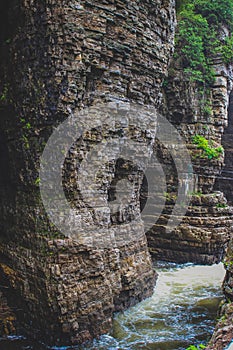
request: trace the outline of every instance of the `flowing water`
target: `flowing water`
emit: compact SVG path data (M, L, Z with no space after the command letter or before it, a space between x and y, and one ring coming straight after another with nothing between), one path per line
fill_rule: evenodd
M223 297L221 287L225 272L222 264L210 266L187 265L177 265L169 263L158 263L155 267L159 277L152 297L131 308L125 312L115 316L113 331L111 335L104 336L90 344L79 347L54 347L51 349L104 350L135 350L139 349L160 350L184 350L191 344L206 344L210 337L215 325L219 303ZM26 340L14 339L7 339L9 340L0 342L0 349L9 350L22 350L24 349L43 350L47 348L45 346L31 343Z

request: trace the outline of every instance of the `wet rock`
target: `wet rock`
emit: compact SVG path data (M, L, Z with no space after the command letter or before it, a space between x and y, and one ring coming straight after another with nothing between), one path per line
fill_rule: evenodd
M209 344L206 349L209 350L223 350L227 348L231 342L233 338L233 304L231 303L227 303L222 307L220 320L219 321L216 326L214 333L211 339Z

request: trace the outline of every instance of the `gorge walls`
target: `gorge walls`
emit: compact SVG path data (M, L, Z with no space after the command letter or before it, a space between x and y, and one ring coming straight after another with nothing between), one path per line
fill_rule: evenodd
M233 92L231 92L230 97L229 103L228 118L228 125L224 132L222 140L222 146L223 144L225 150L225 154L224 165L220 175L217 179L216 183L215 184L215 189L224 192L229 203L232 205L233 199L232 189L233 173L232 169L233 165L233 153L232 146L233 124Z
M151 295L156 277L153 269L145 235L141 225L136 226L137 239L125 243L124 234L135 234L130 232L122 232L122 239L101 248L71 239L60 233L48 219L41 201L39 189L39 175L40 157L47 141L53 130L71 114L83 107L103 102L120 103L127 100L143 104L158 105L161 88L173 48L175 17L175 5L173 0L163 1L82 1L67 0L60 2L50 0L39 2L31 0L19 0L3 5L2 20L8 30L1 35L1 82L1 128L0 157L4 167L0 181L1 201L0 205L1 219L0 246L1 279L9 304L15 307L18 320L26 332L49 343L82 342L111 330L113 311L122 310ZM124 173L128 164L111 163L111 171L104 194L104 201L108 200L108 190L115 176L121 172L127 179L131 173ZM78 195L69 198L72 205L78 207L84 217L94 222L94 214ZM97 144L101 133L92 130L80 150L85 154L87 148ZM67 193L73 193L74 183L67 180L64 186ZM137 193L143 176L136 171L133 182L138 181ZM108 232L111 219L108 213L107 224L100 218L100 222ZM120 235L122 226L118 226L114 232ZM120 215L126 224L130 218ZM92 230L89 240L95 235ZM119 129L112 132L117 134Z
M227 349L232 341L233 337L233 268L232 270L233 262L233 258L232 251L233 245L232 240L229 243L226 257L224 261L224 265L226 270L226 275L223 284L223 289L226 299L222 304L219 313L218 321L213 335L206 350L220 350Z
M177 48L170 66L168 75L164 82L163 95L163 101L161 111L178 130L185 139L192 158L193 169L195 178L195 187L193 193L190 193L190 204L186 214L181 223L172 233L166 233L166 226L177 197L177 180L176 171L168 154L161 146L154 150L161 162L166 166L168 187L166 195L167 199L165 209L158 221L147 233L148 243L151 252L154 259L171 261L184 263L188 261L207 264L219 262L223 259L232 230L232 210L227 201L226 196L230 196L230 184L223 185L221 173L224 165L224 154L214 157L208 157L205 152L193 141L197 138L209 143L214 148L221 146L224 131L228 124L228 115L229 97L232 87L232 75L231 66L224 64L220 55L211 57L212 67L215 73L215 79L208 89L190 79L185 73L180 48ZM231 160L230 135L231 125L224 135L224 141L228 135L228 147L226 147L226 168L230 169ZM228 185L228 192L224 189ZM217 185L215 179L219 179Z
M209 160L193 141L193 137L200 135L211 141L213 147L220 147L227 122L228 97L232 87L230 67L222 63L221 57L212 57L212 63L216 77L208 93L202 91L184 75L179 53L173 59L175 26L175 0L129 1L64 0L60 2L53 0L36 1L32 0L15 0L9 3L2 2L2 23L6 29L1 31L0 59L2 84L0 95L0 160L4 166L0 176L0 273L4 305L6 296L8 303L16 308L17 319L25 332L52 344L80 343L107 332L111 329L113 312L124 310L152 294L156 278L150 258L180 262L195 262L209 264L221 261L231 234L232 213L225 197L225 189L214 184L223 169L224 155ZM63 176L63 185L67 200L80 215L80 220L76 224L80 239L74 239L61 232L50 222L42 203L39 186L41 180L39 176L40 158L48 140L56 127L85 107L96 107L107 102L123 114L124 123L120 120L110 131L105 125L101 128L93 128L75 143L66 157ZM141 220L131 225L132 217L138 216L149 193L143 172L128 160L118 159L105 161L97 177L97 184L102 191L102 205L96 208L86 203L83 196L92 192L81 193L76 183L80 165L90 151L100 144L126 135L135 142L135 153L140 153L144 141L148 147L148 154L158 159L165 173L167 189L165 195L166 205L158 221L148 231L146 236ZM135 125L130 125L124 105L129 101L142 106L152 106L170 121L185 139L192 158L195 181L194 191L190 195L190 206L180 225L169 234L165 231L177 198L178 185L187 186L178 182L177 170L168 149L145 129L141 130ZM112 214L109 210L110 203L115 201L117 183L126 180L131 183L130 210L119 210ZM185 169L188 176L192 169ZM101 119L101 110L96 117ZM142 112L141 121L146 120ZM94 203L96 198L89 197Z

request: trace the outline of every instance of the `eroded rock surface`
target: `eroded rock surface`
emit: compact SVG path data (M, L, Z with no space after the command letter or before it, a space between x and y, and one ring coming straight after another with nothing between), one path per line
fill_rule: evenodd
M227 348L232 341L233 337L233 258L233 244L232 239L229 244L226 257L224 263L226 271L226 275L223 284L223 289L226 299L220 310L220 317L215 329L214 333L206 350L223 350Z
M86 106L109 101L130 101L157 106L162 83L173 48L175 16L175 4L173 0L165 1L80 1L66 0L61 3L53 0L43 2L20 0L3 5L2 21L8 29L3 35L1 62L4 71L1 110L1 158L5 169L1 178L1 275L8 292L9 304L16 307L18 319L28 333L49 343L82 342L110 331L114 311L123 309L151 295L155 281L155 277L145 235L141 227L137 227L139 234L138 239L131 242L118 242L101 249L82 244L65 237L49 222L40 199L38 174L41 153L52 131L72 113ZM80 206L87 216L94 220L92 211L78 198ZM94 145L98 142L95 132L91 132L88 141ZM67 181L65 186L68 194L72 194L73 184ZM118 217L122 223L128 219L123 214ZM77 205L77 196L69 200ZM109 181L105 187L111 187ZM119 234L122 228L118 225Z
M173 0L133 1L84 1L64 0L62 4L54 0L36 1L19 0L2 6L1 23L5 23L7 30L2 32L1 65L5 74L1 78L4 82L1 93L0 148L0 158L4 168L0 175L1 246L0 251L1 278L5 286L9 304L15 306L18 319L27 333L50 343L83 342L111 330L113 312L124 309L151 295L156 278L148 248L155 259L183 262L191 261L210 264L222 260L231 233L232 213L223 194L213 191L214 183L223 166L223 156L213 160L206 159L192 142L192 135L201 134L212 140L216 146L221 144L222 135L227 124L228 99L231 88L229 69L217 57L213 62L217 79L210 92L211 113L205 115L202 102L205 96L200 96L197 86L186 79L178 62L173 61L168 76L167 69L172 55L175 24L175 4ZM108 231L111 224L114 233L123 238L98 247L63 236L49 221L41 202L38 173L42 151L52 131L72 113L76 113L80 108L104 102L111 102L120 106L127 101L155 107L176 126L186 141L192 155L195 177L195 189L186 215L181 224L171 233L167 234L165 230L176 200L178 180L171 157L166 148L156 142L153 151L164 166L167 181L166 206L159 220L149 231L146 238L142 224L135 225L134 229L129 225L131 212L120 210L114 215L105 211L96 217L77 191L75 185L76 178L72 152L67 156L64 188L70 203L91 223L97 222ZM132 163L118 160L102 167L103 197L106 203L114 198L117 181L131 179L134 189L131 205L138 211L147 194L140 190L144 181L142 172L132 168ZM97 145L103 134L98 130L93 130L72 150L82 161L89 147ZM86 237L87 241L105 239L92 230ZM132 236L137 231L137 238L126 242L124 238ZM136 139L146 141L148 137L140 134ZM116 128L113 132L113 137L123 131Z
M163 101L161 111L179 131L186 141L192 157L192 163L195 179L194 193L190 193L190 204L185 217L177 228L171 233L166 233L166 227L168 220L173 214L172 209L176 201L178 180L176 170L165 148L155 149L161 163L165 165L168 186L166 207L157 223L147 233L148 242L153 258L158 259L179 262L195 262L209 264L221 261L226 251L227 244L231 236L232 228L232 210L229 206L223 192L223 188L214 187L216 180L220 175L224 162L223 154L217 159L208 159L203 153L193 142L193 136L201 135L210 141L216 147L221 145L223 133L228 124L228 113L229 97L232 87L232 80L231 67L224 65L220 57L213 57L212 62L216 75L216 79L207 94L197 85L185 77L178 51L171 64L164 88ZM212 108L207 114L203 106L208 102Z

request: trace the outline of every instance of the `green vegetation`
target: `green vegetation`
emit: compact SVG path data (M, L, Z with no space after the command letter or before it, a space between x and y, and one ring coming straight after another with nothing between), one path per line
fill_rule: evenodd
M40 181L41 181L39 177L37 177L35 181L35 185L38 186L40 185Z
M224 264L225 269L226 268L230 267L230 269L233 265L233 261L225 261L223 262ZM221 322L221 319L220 320Z
M233 28L233 4L232 0L194 0L195 7L197 11L201 14L207 19L209 24L217 26L222 24L227 25L230 30L232 30Z
M211 66L211 56L218 54L222 56L223 62L228 63L233 62L233 37L222 38L219 34L219 29L223 25L228 26L229 30L233 30L233 0L189 0L181 1L177 0L177 9L179 22L176 43L178 50L181 54L183 62L184 71L191 81L194 81L208 88L214 81L214 72Z
M222 153L223 155L224 150L222 146L214 147L213 146L213 142L208 140L203 136L199 135L195 135L192 139L193 144L197 145L197 148L202 150L203 152L203 157L210 159L217 159L219 158Z
M3 89L2 93L0 97L0 102L7 102L8 92L8 87L6 84Z
M194 196L202 197L201 196L203 195L202 191L192 191L194 192L190 192L189 195Z
M213 112L211 104L209 100L207 100L206 102L205 100L204 106L203 104L202 111L203 115L207 117L211 116Z
M173 193L168 192L164 192L164 196L166 199L166 200L170 202L171 201L176 201L177 197L177 195Z
M29 121L28 123L25 119L26 118L20 118L20 121L23 125L23 129L31 130L29 129L31 129L31 125Z
M220 45L220 51L224 59L224 62L228 64L232 63L233 59L232 60L233 54L233 36L229 37L228 36L225 40L225 45L224 43L221 47Z
M192 345L191 345L185 350L199 350L204 349L207 347L205 345L201 344L200 344L196 346Z
M216 206L218 208L225 208L228 206L224 203L217 203Z
M29 150L30 146L28 138L26 135L23 135L21 139L23 142L25 149Z
M22 129L21 127L22 132L22 136L21 139L23 142L25 149L29 150L30 148L30 141L29 143L30 136L29 138L30 134L30 131L32 127L30 122L27 122L25 118L20 118L20 122L22 125Z

